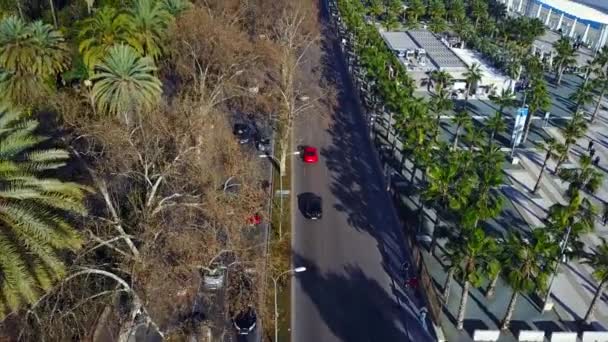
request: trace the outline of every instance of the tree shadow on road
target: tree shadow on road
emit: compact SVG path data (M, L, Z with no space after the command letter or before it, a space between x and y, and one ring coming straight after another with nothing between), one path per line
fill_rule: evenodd
M351 342L364 341L425 341L429 339L422 330L418 328L419 324L418 318L412 312L399 306L395 297L380 286L376 280L367 276L361 268L351 265L345 265L344 270L340 272L322 273L313 262L297 254L293 258L294 265L307 267L307 271L297 275L295 280L305 293L310 297L323 321L331 331L339 340ZM295 337L299 333L294 331Z

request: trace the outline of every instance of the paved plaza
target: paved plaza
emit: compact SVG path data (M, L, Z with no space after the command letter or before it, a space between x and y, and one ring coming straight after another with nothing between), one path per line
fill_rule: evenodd
M542 226L550 206L558 202L565 203L563 195L567 185L550 172L546 172L537 196L530 195L544 158L544 153L538 146L548 135L562 140L560 128L571 118L574 105L568 98L583 81L581 77L574 75L565 75L560 86L556 87L552 82L553 75L547 74L548 89L552 98L551 118L547 124L540 117L534 118L529 140L516 149L515 154L520 160L518 166L504 160L505 184L500 190L505 198L504 207L499 217L484 223L487 234L502 236L512 229L528 232ZM544 330L547 336L553 331L579 331L584 328L577 322L584 316L597 285L590 274L592 270L574 261L561 266L552 291L553 310L542 312L542 299L537 296L520 296L514 315L514 320L510 330L502 333L499 341L516 341L519 330ZM488 300L485 295L487 283L478 288L471 289L468 303L464 331L458 331L455 327L462 286L457 281L453 281L448 302L442 313L442 329L448 341L471 341L474 329L497 329L506 311L512 291L501 278L498 284L496 294ZM418 209L416 190L410 183L412 165L400 155L401 143L392 134L388 135L389 116L383 115L376 118L374 141L381 150L387 178L389 173L394 172L391 177L392 191L403 215L409 217L411 227L423 227L411 233L420 237L430 233L434 224L435 216L430 210L425 212L423 225L411 221ZM600 159L599 167L605 175L608 171L608 113L602 110L585 137L572 148L570 161L565 167L576 167L581 155L585 153L589 139L593 139ZM424 261L438 292L442 292L446 276L441 246L436 257L425 251ZM471 99L467 108L477 123L481 125L484 119L499 110L492 101ZM608 323L608 296L604 295L598 306L592 326L583 329L606 330ZM508 129L496 139L504 151L509 151L515 109L508 109L505 117ZM583 238L588 247L598 244L601 236L608 238L608 228L602 226L598 218L595 232ZM455 128L449 117L454 113L447 113L441 123L441 133L446 141L452 141ZM600 210L608 200L608 182L604 182L601 190L592 199ZM591 104L585 110L591 113L595 106ZM549 171L556 167L551 161Z

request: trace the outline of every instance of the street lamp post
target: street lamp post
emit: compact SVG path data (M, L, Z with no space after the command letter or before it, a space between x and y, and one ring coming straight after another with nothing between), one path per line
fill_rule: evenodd
M307 270L307 268L302 266L303 267L296 267L296 268L285 271L277 276L277 277L272 278L274 283L274 308L275 338L274 342L278 342L278 303L277 296L278 298L277 289L277 284L280 277L286 274L293 273L299 273L303 272Z
M280 214L279 223L279 239L283 238L282 237L282 230L283 208L283 178L280 174L279 176L280 198L280 211L279 216ZM266 153L267 154L262 154L258 156L261 158L269 158L279 165L280 165L280 161L274 156L270 154ZM291 154L296 155L297 155L301 152L294 152ZM271 196L273 195L272 193Z

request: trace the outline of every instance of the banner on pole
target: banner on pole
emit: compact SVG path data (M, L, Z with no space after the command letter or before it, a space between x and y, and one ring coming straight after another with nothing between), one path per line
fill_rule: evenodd
M518 108L512 135L513 146L515 147L520 144L523 137L525 121L528 114L528 107L522 107Z

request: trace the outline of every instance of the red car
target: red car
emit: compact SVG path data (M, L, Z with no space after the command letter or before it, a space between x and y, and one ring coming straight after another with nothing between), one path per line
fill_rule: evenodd
M262 218L259 214L255 214L251 216L247 219L248 224L254 226L254 225L258 225L261 223L262 219Z
M306 163L314 163L318 162L318 158L317 149L314 147L310 146L306 146L303 150L303 161Z

